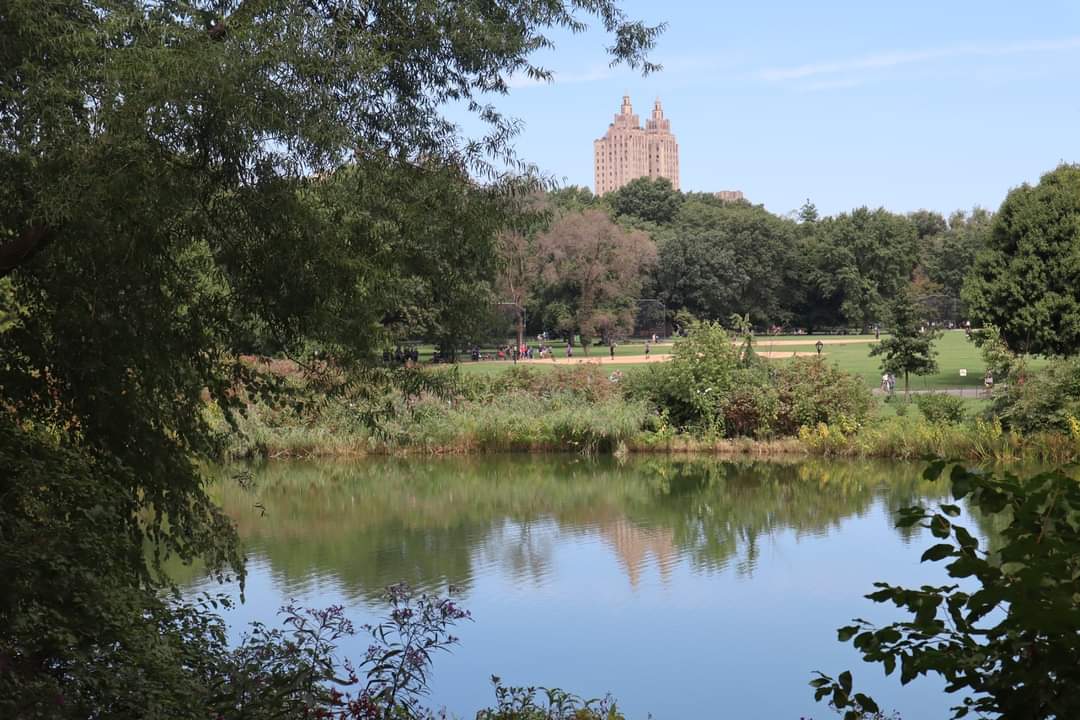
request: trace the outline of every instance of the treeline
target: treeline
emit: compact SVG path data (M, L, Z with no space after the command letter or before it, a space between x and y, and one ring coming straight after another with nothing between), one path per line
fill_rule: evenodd
M777 215L747 201L724 201L709 193L684 193L673 189L668 180L641 178L601 198L578 186L550 192L538 201L548 220L503 236L500 296L527 308L528 332L552 331L566 337L578 334L582 340L618 338L632 333L649 334L658 320L683 324L691 318L726 321L738 314L760 329L775 327L807 330L862 329L887 321L887 308L900 292L912 292L927 322L960 324L968 315L961 295L967 273L987 243L994 214L981 208L949 215L923 210L905 215L865 207L823 218L809 200L793 217Z

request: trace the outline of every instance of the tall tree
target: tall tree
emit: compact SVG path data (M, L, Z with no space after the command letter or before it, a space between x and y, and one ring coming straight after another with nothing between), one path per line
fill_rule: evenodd
M656 251L653 241L642 232L623 229L604 212L596 209L561 215L536 241L536 255L547 307L547 323L571 336L579 334L586 352L592 339L599 335L610 341L611 335L626 334L632 331L644 275L655 261Z
M761 324L786 321L789 305L787 272L793 260L796 227L792 222L773 215L761 207L742 203L714 203L695 199L686 200L672 224L670 237L660 245L656 276L657 291L669 308L685 308L700 318L727 320L732 314L749 315L752 323Z
M914 226L907 218L882 209L872 210L864 207L817 222L803 246L807 264L805 282L808 288L803 317L807 325L840 325L865 326L881 317L886 304L897 296L909 284L916 260L917 238Z
M1080 351L1080 165L1063 165L1043 176L1037 186L1023 185L1010 192L993 220L986 249L979 255L965 283L963 294L974 321L996 326L1009 347L1019 353L1069 355Z
M937 371L936 352L934 344L939 334L931 329L924 327L910 291L901 291L889 305L890 325L890 335L882 340L871 349L870 356L882 356L881 367L883 371L903 375L904 379L905 394L909 394L909 374L920 376L932 374Z
M645 176L633 180L604 198L610 203L616 216L628 215L658 224L666 224L673 220L683 201L683 195L673 188L671 181L666 178L651 179Z
M628 19L612 0L449 3L343 0L8 0L0 5L0 273L16 315L0 342L0 573L0 717L26 717L44 698L70 716L207 717L207 710L182 700L202 678L184 677L190 656L161 597L164 558L203 559L216 571L242 567L231 525L209 499L196 459L214 452L216 436L207 423L207 397L234 418L248 393L273 391L274 385L234 354L244 321L258 322L294 355L314 346L328 350L339 368L363 361L414 310L424 327L463 327L491 278L493 245L507 189L476 182L497 176L492 159L520 166L511 146L515 125L486 102L487 94L505 92L512 74L549 75L529 59L553 27L581 30L581 12L595 14L614 36L614 58L651 69L645 55L659 30ZM448 102L462 103L488 124L483 137L462 138L441 112ZM141 708L126 712L131 697L142 698Z
M955 212L949 217L947 229L934 235L921 237L920 264L927 283L933 286L934 297L926 301L928 308L936 309L941 319L960 321L964 319L965 309L961 300L962 290L977 256L986 246L989 236L992 214L981 208L975 207L970 214L960 211Z

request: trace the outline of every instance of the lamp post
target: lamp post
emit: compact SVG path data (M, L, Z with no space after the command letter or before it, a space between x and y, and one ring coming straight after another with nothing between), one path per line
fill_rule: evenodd
M823 346L823 342L820 340L818 340L815 345L818 356L820 356L822 352Z

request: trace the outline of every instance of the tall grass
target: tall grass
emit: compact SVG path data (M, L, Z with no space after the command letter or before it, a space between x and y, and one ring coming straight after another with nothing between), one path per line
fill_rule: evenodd
M1058 465L1080 460L1080 438L1071 434L1043 431L1025 434L1015 430L1004 430L999 420L978 418L957 424L931 423L918 414L884 419L851 433L822 424L812 428L803 428L799 438L810 453L818 455L857 457L879 457L901 459L917 459L929 456L958 458L983 463L1037 462Z
M449 401L434 397L398 401L373 420L340 402L329 403L316 413L273 412L264 407L253 405L233 430L219 420L224 439L223 452L224 458L349 456L402 452L461 453L527 451L565 451L589 453L612 453L626 448L628 442L654 423L647 403L612 397L591 402L580 395L562 392L546 398L521 391L512 391L484 401Z

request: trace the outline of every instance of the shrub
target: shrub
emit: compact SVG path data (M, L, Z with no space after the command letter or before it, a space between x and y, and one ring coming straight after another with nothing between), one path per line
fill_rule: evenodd
M807 358L796 358L775 368L773 380L778 397L778 405L775 427L777 433L785 435L796 435L801 427L815 427L818 423L835 424L842 418L860 424L866 421L875 400L860 378L843 370L819 357Z
M701 429L723 427L723 409L734 382L739 364L738 349L733 346L727 333L718 323L698 323L693 326L688 337L675 344L672 359L640 373L627 384L627 392L633 397L648 400L667 413L671 421L679 427L693 427Z
M731 437L768 435L773 430L778 410L778 399L775 390L761 383L755 383L751 381L744 384L738 382L722 403L723 426L726 436Z
M1052 360L1044 369L1035 373L1022 373L1015 369L1008 386L998 393L991 411L999 416L1006 427L1014 428L1024 432L1043 430L1069 431L1069 417L1080 417L1080 358Z
M538 369L525 366L514 366L492 381L490 395L497 395L505 392L520 391L544 397L550 397L563 392L581 396L591 401L601 401L616 397L622 392L617 383L610 381L610 371L599 366L586 364L550 369Z
M961 422L964 418L964 405L962 399L945 393L931 393L916 396L916 403L925 418L932 423L942 423L953 424Z

